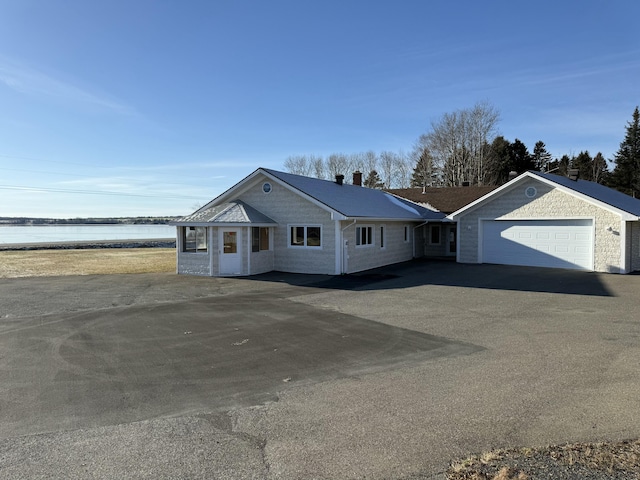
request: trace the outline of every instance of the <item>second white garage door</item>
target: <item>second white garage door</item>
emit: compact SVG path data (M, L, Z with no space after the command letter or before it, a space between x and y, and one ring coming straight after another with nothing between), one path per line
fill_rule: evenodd
M501 221L490 220L482 222L481 241L482 263L488 263L593 270L593 235L592 220L555 220L533 221Z

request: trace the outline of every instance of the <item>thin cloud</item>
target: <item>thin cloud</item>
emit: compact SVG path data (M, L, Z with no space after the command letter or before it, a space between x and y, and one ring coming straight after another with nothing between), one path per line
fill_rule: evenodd
M73 103L88 105L126 115L131 115L135 113L132 108L107 96L90 92L71 83L59 80L40 71L19 64L0 56L0 83L13 90L26 95L42 96Z

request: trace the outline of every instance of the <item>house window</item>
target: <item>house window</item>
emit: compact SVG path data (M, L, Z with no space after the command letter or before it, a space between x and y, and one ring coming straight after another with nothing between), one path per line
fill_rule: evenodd
M207 227L185 227L182 229L183 233L183 252L207 252Z
M289 247L312 248L321 248L321 226L307 226L301 225L299 226L295 225L289 228Z
M356 246L368 246L373 245L373 226L357 226L356 229Z
M270 248L269 233L269 227L252 227L252 252L257 252L271 249Z
M383 249L384 249L386 244L385 241L385 227L386 226L382 225L380 227L380 248Z
M440 245L441 243L441 226L439 225L430 225L429 228L429 243L432 245Z
M404 242L407 243L410 241L410 227L409 225L405 225L404 228Z

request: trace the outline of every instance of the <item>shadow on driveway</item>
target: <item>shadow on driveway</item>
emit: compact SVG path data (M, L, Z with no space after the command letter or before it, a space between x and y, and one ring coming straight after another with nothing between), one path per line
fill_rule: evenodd
M0 437L124 423L158 417L206 411L221 411L276 400L278 392L294 386L354 376L416 364L434 359L472 354L485 348L400 328L286 300L268 293L228 295L170 304L136 306L18 320L0 335L0 385Z
M247 278L260 281L281 282L293 285L325 289L348 290L378 290L406 288L424 285L435 285L486 289L537 292L595 296L616 296L602 283L599 273L572 270L532 267L480 264L461 264L448 260L418 259L412 261L378 268L354 274L334 276L295 274L272 272Z

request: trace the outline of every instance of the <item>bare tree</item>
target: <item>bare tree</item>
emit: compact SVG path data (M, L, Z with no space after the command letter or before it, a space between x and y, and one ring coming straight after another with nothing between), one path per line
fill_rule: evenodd
M444 114L438 121L432 122L432 131L419 137L418 145L429 150L433 158L434 167L439 170L445 186L455 186L467 181L473 184L484 184L486 175L485 166L489 143L495 133L499 114L493 106L486 102L476 103L473 108L460 110Z
M337 175L347 175L351 170L351 163L349 158L344 154L339 153L329 155L326 164L326 170L328 173L330 179L334 178L336 174Z
M313 166L312 165L307 157L303 155L298 155L294 156L290 156L285 160L284 165L285 169L290 173L307 176L311 174Z
M395 165L395 175L393 188L409 188L411 184L411 180L413 168L413 163L410 156L401 151L396 154Z
M321 156L311 155L309 157L310 163L312 166L312 173L316 178L323 179L327 179L325 164L324 160Z
M370 172L378 170L378 157L376 153L370 150L363 154L364 156L364 160L365 164L364 168L364 172Z
M392 152L388 151L382 151L379 156L379 165L380 169L378 172L380 175L385 188L391 188L394 181L394 168L396 164L396 154Z

